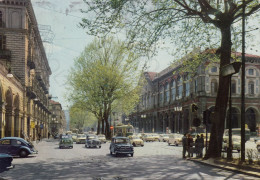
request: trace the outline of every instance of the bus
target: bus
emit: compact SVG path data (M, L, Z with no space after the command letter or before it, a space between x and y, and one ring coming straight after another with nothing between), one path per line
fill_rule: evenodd
M134 131L134 127L131 125L130 124L126 125L122 124L119 124L115 126L114 129L114 135L117 136L122 136L127 137L131 135L133 135Z

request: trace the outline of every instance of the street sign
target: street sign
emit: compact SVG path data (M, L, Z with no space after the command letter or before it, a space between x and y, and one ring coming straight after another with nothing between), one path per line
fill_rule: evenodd
M40 129L43 129L43 124L40 124Z
M114 129L114 127L112 126L110 126L110 129Z
M224 76L230 76L234 74L238 73L241 66L241 62L235 62L230 64L229 64L222 67L221 70L221 75Z
M30 124L31 128L34 129L35 127L35 122L32 121Z

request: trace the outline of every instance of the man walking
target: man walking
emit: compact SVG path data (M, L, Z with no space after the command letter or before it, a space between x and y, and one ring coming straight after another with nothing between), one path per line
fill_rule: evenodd
M183 152L183 158L186 158L187 147L188 143L187 145L187 139L186 134L185 132L182 138Z

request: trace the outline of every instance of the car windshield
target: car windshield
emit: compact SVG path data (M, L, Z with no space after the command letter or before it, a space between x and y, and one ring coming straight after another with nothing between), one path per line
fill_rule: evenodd
M133 136L132 139L139 139L141 138L137 136Z
M129 143L129 139L123 138L121 139L115 139L115 144L125 144Z
M86 138L86 135L79 135L76 137L81 138Z
M104 138L106 136L104 135L98 135L99 138Z
M89 134L88 139L96 139L98 137L94 135L90 135Z

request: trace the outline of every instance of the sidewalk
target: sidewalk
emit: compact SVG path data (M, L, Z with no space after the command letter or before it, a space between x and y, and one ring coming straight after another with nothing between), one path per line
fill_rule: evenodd
M258 165L236 164L229 162L223 161L223 159L218 160L214 159L203 160L202 158L190 158L189 160L202 164L210 166L215 167L226 170L231 171L248 175L253 176L260 178L260 166Z

